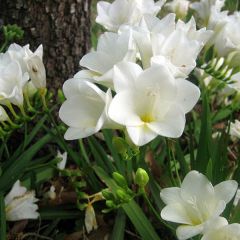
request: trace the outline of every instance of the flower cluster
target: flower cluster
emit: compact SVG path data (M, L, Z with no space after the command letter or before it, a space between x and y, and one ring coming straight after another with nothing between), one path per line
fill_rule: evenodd
M98 15L96 21L101 24L109 31L102 34L99 39L96 51L91 52L82 57L79 64L86 69L78 72L73 78L66 81L63 86L63 90L66 100L61 107L59 114L62 121L69 126L64 139L71 140L87 137L104 128L123 129L134 144L140 146L149 142L159 135L174 138L180 137L184 131L185 121L185 114L191 110L198 101L200 94L200 89L186 78L195 67L197 57L205 44L212 35L212 31L203 28L197 31L194 17L187 24L181 20L175 21L175 14L171 13L160 19L154 16L160 11L163 1L154 2L153 0L141 1L115 0L112 4L102 1L98 2Z
M24 91L27 91L29 84L38 89L46 87L46 77L45 68L42 61L43 51L42 45L39 46L35 52L33 52L29 49L29 45L22 47L16 44L12 44L5 53L0 54L0 104L6 104L9 102L15 105L19 106L23 105L23 95Z
M182 224L178 227L176 232L178 239L183 240L188 239L199 234L204 234L201 240L228 239L239 239L240 235L240 224L232 224L228 225L227 219L219 216L223 213L227 203L229 203L236 193L238 185L236 181L232 180L228 180L220 183L215 186L214 187L204 175L196 171L190 171L185 177L180 188L176 187L166 188L161 191L160 195L164 203L167 204L161 212L161 217L165 220Z

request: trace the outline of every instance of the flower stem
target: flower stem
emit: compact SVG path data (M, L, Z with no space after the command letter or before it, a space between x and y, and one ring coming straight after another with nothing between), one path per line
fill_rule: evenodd
M163 220L162 219L160 216L160 215L155 209L149 199L144 189L140 190L140 191L144 199L148 205L154 215L162 224L168 228L169 228L174 234L175 230L172 226L169 225Z
M4 196L2 192L0 194L0 217L1 215L0 220L0 239L7 239L6 232L6 214L5 209Z
M15 118L15 119L19 120L19 117L12 106L13 105L9 102L7 102L6 105L12 114Z

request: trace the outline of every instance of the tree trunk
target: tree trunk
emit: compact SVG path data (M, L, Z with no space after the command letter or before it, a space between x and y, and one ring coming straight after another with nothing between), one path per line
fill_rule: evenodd
M20 43L22 45L29 43L32 50L36 49L38 45L43 44L44 52L44 62L47 73L47 82L48 88L52 88L56 89L62 86L63 82L79 70L79 59L89 50L90 40L90 12L91 0L0 0L0 19L2 19L5 24L16 24L23 28L25 33L24 38Z

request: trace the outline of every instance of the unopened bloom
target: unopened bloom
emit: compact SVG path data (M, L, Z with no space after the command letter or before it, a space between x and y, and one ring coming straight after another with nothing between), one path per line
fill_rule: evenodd
M6 215L6 219L9 221L16 221L26 219L36 219L39 217L39 213L37 211L38 207L36 203L39 199L35 198L35 194L33 191L29 192L28 193L26 188L20 185L20 181L18 180L13 186L10 192L6 195L5 199Z
M123 25L128 25L133 26L138 25L140 21L144 14L152 15L156 15L160 11L161 7L165 1L163 0L159 1L155 3L154 0L116 0L111 3L103 1L99 1L97 5L97 9L98 15L96 19L96 22L102 25L107 29L111 31L117 32L119 28Z
M240 139L240 121L236 119L235 121L230 123L230 129L229 133L232 139L233 140Z
M185 18L188 12L188 10L190 3L188 0L174 0L170 2L169 1L166 5L165 3L165 8L170 12L176 13L176 16L179 18Z
M58 169L62 170L66 168L65 167L67 162L67 152L65 152L62 154L59 150L57 153L57 158L61 159L60 162L59 161L57 165Z
M168 69L161 65L152 66L146 70L142 70L140 66L136 64L128 62L122 62L115 66L114 71L114 87L117 93L109 107L109 117L114 121L125 126L128 133L133 143L139 146L143 145L149 142L159 135L176 138L182 135L185 124L185 113L191 110L196 103L200 95L200 89L188 81L183 79L175 79Z
M59 112L59 116L62 121L69 126L69 127L64 136L66 140L71 140L75 139L84 138L96 133L103 128L116 126L108 117L108 108L112 98L110 88L106 93L92 83L87 81L82 78L73 78L65 82L63 86L63 90L66 100L61 107Z
M237 182L233 180L230 180L222 182L213 187L210 181L202 174L196 171L190 171L185 177L180 187L174 187L163 189L160 194L163 201L166 205L161 212L161 217L165 220L182 224L178 227L176 233L179 240L184 240L206 231L214 218L215 223L220 222L222 218L218 217L224 210L227 204L234 196L238 186Z
M98 42L97 50L89 53L84 56L80 61L80 65L90 70L94 80L98 83L105 85L108 87L112 87L112 70L114 65L124 60L127 61L135 61L136 57L136 52L132 37L130 32L124 32L120 34L115 33L107 32L101 35Z

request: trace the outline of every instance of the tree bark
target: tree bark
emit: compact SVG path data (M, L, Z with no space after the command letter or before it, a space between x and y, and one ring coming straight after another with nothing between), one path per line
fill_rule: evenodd
M0 0L0 19L2 19L4 24L16 24L23 28L24 32L24 39L19 43L22 45L29 43L32 50L36 49L38 45L43 44L44 52L44 62L47 73L47 80L48 88L52 88L57 89L61 87L63 82L79 70L79 59L89 50L90 44L90 12L91 0Z

